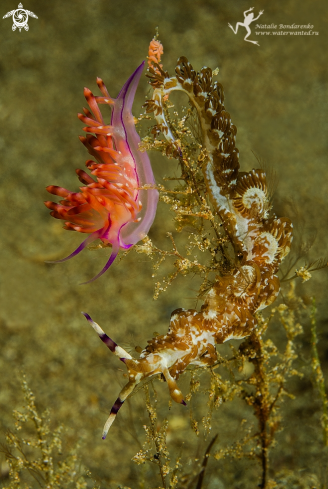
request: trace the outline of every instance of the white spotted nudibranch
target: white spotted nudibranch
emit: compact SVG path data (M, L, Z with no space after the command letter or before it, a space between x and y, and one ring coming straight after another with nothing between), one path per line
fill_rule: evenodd
M172 313L168 333L149 340L147 346L141 353L139 359L132 358L130 354L114 343L89 316L84 314L102 340L126 365L129 375L129 381L115 402L104 428L104 439L118 411L125 400L142 380L157 374L162 374L167 382L172 400L185 405L183 397L176 381L189 365L209 367L218 361L215 346L234 338L238 340L249 335L256 326L255 313L273 303L279 293L280 285L277 273L282 260L289 252L292 239L292 222L287 218L269 217L270 206L265 172L259 169L248 172L239 172L239 153L235 146L236 128L231 121L230 114L225 110L223 88L219 83L212 83L212 70L204 67L198 74L185 57L178 59L175 77L170 77L153 58L150 63L149 72L150 82L154 90L152 100L148 101L147 112L153 111L164 136L181 152L166 121L162 103L174 89L186 93L192 106L196 108L202 132L203 147L207 155L202 167L205 183L214 211L219 217L235 252L236 264L230 275L218 277L206 296L201 311L178 309Z

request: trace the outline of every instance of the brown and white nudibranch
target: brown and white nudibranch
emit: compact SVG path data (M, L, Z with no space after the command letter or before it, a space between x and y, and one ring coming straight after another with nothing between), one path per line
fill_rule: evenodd
M159 373L165 377L172 400L185 405L182 394L176 381L189 365L208 367L217 362L216 345L234 338L240 339L248 336L257 325L255 313L272 304L279 293L280 285L277 273L282 260L289 252L292 239L292 222L287 218L269 217L270 206L265 171L256 168L247 173L239 171L239 152L235 146L237 129L232 123L230 115L225 109L223 88L221 84L212 81L212 70L204 67L197 73L185 57L179 59L175 70L176 76L171 78L159 63L162 50L156 44L156 54L149 57L149 75L154 97L147 103L147 111L153 113L166 138L179 149L166 120L162 101L167 99L172 91L181 91L188 95L190 103L197 111L202 134L202 143L206 156L202 164L202 170L206 187L214 212L221 221L233 248L236 257L234 269L227 275L217 277L214 284L207 293L200 311L177 309L172 312L168 334L152 338L137 360L110 339L99 326L84 312L85 317L108 347L126 365L130 380L120 393L112 408L103 433L104 439L123 402L141 381Z

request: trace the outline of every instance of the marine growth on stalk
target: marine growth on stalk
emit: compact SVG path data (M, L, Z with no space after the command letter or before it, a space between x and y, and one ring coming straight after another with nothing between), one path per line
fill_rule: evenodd
M265 172L260 169L254 169L249 172L239 172L239 153L235 145L237 129L232 123L230 115L225 108L222 84L213 81L212 69L206 67L197 72L185 57L180 58L175 69L175 76L170 77L160 64L163 47L159 41L153 40L150 46L148 76L153 90L151 99L146 102L146 113L154 113L156 124L152 134L163 134L165 140L162 145L166 152L179 160L182 171L181 179L186 181L186 176L198 203L206 202L211 208L206 217L215 228L223 227L225 235L224 240L230 247L229 257L220 244L223 236L217 234L217 248L223 250L222 265L215 279L207 290L200 310L178 308L172 312L168 333L148 340L148 344L137 360L108 337L100 327L85 313L87 319L110 350L124 362L128 370L129 381L117 398L104 428L104 439L118 411L126 399L140 382L156 374L161 374L166 380L172 399L178 403L185 404L182 394L176 382L189 365L209 367L217 362L216 345L234 338L243 338L249 335L257 324L255 313L271 305L279 293L280 285L277 274L280 264L289 251L292 238L292 222L287 218L279 218L272 214ZM187 149L183 141L178 139L178 130L169 123L167 105L172 91L182 92L188 96L193 112L197 114L199 152L194 158ZM198 176L197 182L192 180L191 164L196 165Z

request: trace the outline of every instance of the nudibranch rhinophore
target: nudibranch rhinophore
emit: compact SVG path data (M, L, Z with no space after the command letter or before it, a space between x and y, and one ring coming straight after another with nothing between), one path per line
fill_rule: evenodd
M212 70L204 67L197 73L185 57L180 58L176 67L176 77L170 77L159 64L161 51L158 46L152 52L149 70L150 83L154 89L152 99L147 102L147 112L153 112L158 124L167 140L175 146L183 162L183 150L175 140L166 118L163 101L167 99L172 91L181 91L188 95L191 105L196 109L201 129L202 145L206 156L202 160L202 171L206 190L212 205L213 212L221 221L235 254L235 265L229 273L217 277L213 285L207 293L200 311L194 310L177 309L172 312L168 334L152 338L137 360L106 335L99 325L93 321L89 315L83 313L104 343L126 365L130 379L119 395L112 408L103 433L104 439L124 401L141 381L157 374L162 374L168 385L172 400L185 405L183 397L176 381L189 365L208 367L216 363L217 357L215 346L234 338L239 339L249 336L257 324L255 313L265 308L274 302L280 290L280 283L277 274L280 264L289 251L292 239L292 222L287 218L279 218L269 213L271 208L265 172L259 169L243 172L239 172L239 153L235 145L237 130L224 106L224 95L222 85L212 80Z
M76 170L79 180L86 186L80 187L80 192L73 192L57 186L48 186L47 191L52 194L64 198L59 204L49 201L44 204L52 210L51 215L56 218L66 220L64 228L90 234L71 255L65 258L52 263L59 263L74 257L93 241L99 238L103 243L112 245L112 252L105 266L90 282L94 281L108 269L115 259L120 248L128 249L146 236L154 220L158 201L158 191L154 188L155 182L149 158L146 152L141 152L138 147L140 138L136 130L132 110L133 100L144 65L144 61L130 77L124 85L116 99L111 98L102 80L97 77L97 83L104 96L94 96L89 89L84 88L84 94L92 113L84 107L84 114L78 114L79 119L86 124L83 131L94 134L79 138L95 161L87 160L86 165L96 180L82 170ZM110 105L112 111L110 126L105 124L98 104ZM143 188L146 184L151 188Z

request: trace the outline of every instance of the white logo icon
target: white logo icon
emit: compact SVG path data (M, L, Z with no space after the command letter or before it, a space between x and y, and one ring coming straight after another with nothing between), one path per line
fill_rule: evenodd
M251 30L249 26L252 22L256 20L262 15L264 11L260 11L258 17L254 18L254 13L251 11L255 8L253 7L248 10L244 12L244 21L243 23L239 22L237 22L235 30L229 22L228 25L236 35L239 28L237 27L241 26L245 27L247 32L245 37L244 38L245 41L250 42L259 46L259 44L257 41L253 41L246 38L251 34Z
M29 30L28 21L28 17L30 16L35 18L38 19L38 17L32 12L28 10L23 9L23 5L19 2L18 9L8 12L3 16L3 19L7 18L11 16L12 16L13 20L12 30L14 31L18 28L20 32L23 27L27 32Z

